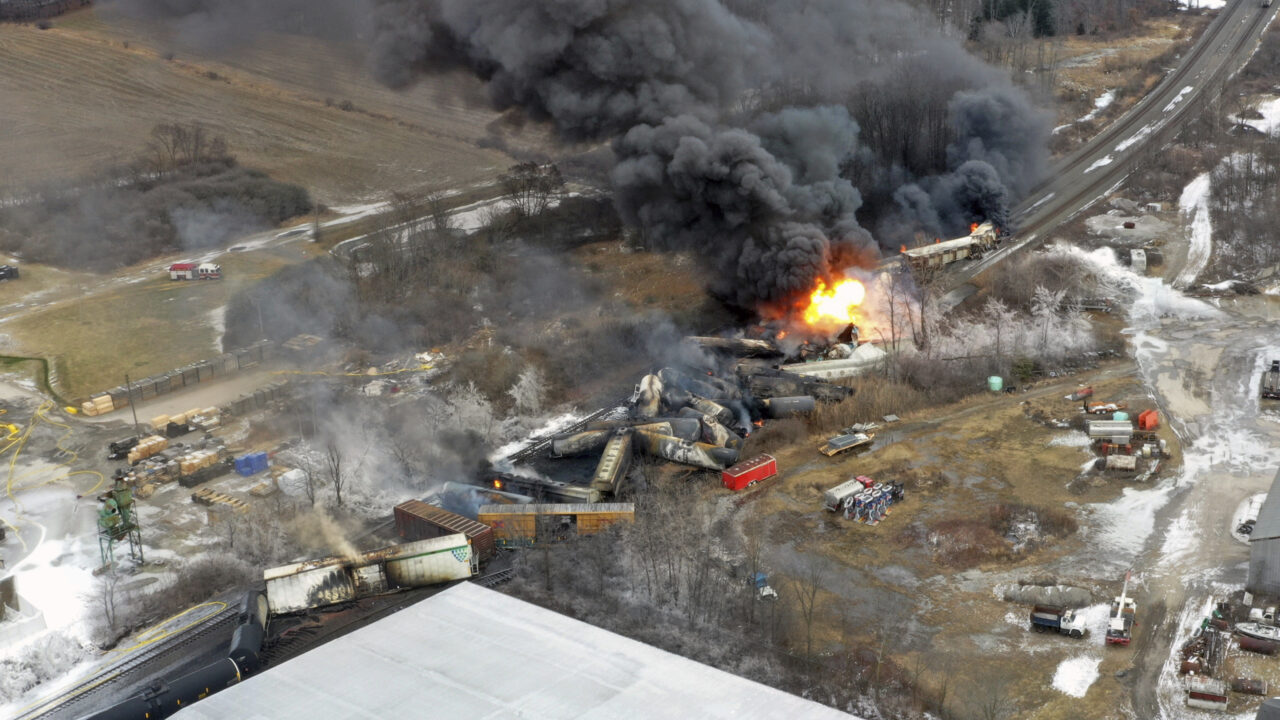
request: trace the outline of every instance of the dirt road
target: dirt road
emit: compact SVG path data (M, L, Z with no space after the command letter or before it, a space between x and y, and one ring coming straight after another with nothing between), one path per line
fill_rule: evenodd
M1280 357L1280 339L1275 332L1280 307L1271 298L1252 297L1224 301L1219 309L1204 305L1202 318L1168 318L1139 332L1135 337L1140 367L1149 385L1157 392L1185 443L1183 475L1157 491L1167 493L1172 500L1157 512L1153 530L1132 558L1148 605L1161 602L1170 609L1165 618L1144 617L1152 641L1138 657L1133 702L1137 717L1183 718L1200 716L1184 708L1170 654L1179 629L1199 620L1198 611L1213 597L1245 583L1248 549L1230 536L1232 514L1243 498L1269 489L1278 463L1272 450L1280 440L1280 407L1259 404L1258 381L1265 364Z

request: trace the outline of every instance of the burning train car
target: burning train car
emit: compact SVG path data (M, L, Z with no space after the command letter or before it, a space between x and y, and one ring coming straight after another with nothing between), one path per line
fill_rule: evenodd
M351 557L332 557L296 563L264 571L269 609L272 615L293 613L384 593L395 588L425 586L470 578L478 571L478 557L467 534L457 533L441 537L393 546Z
M973 224L969 236L946 241L939 241L932 244L910 249L903 247L902 255L911 269L917 272L939 269L955 262L971 258L979 258L988 252L997 248L1001 240L1000 233L992 222Z

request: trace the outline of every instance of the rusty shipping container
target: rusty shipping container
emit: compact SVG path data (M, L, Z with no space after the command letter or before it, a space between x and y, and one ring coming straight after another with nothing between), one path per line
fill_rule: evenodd
M418 500L410 500L395 506L393 513L398 537L405 542L429 539L460 533L470 540L478 561L485 562L497 552L493 529L487 525Z
M498 547L526 547L535 545L538 540L555 542L598 533L617 523L634 521L635 507L633 503L593 503L581 504L484 505L479 509L478 521L493 527Z

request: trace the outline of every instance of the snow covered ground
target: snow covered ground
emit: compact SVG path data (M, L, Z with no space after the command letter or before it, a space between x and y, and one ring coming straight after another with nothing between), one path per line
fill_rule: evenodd
M1057 127L1053 129L1052 133L1056 135L1063 130L1077 123L1091 121L1112 104L1113 104L1116 98L1116 92L1112 89L1107 90L1094 100L1094 107L1086 114L1074 121Z
M1280 130L1280 96L1262 100L1255 108L1264 117L1258 118L1241 118L1234 115L1231 119L1235 122L1252 127L1265 134L1270 135Z
M1174 282L1175 287L1186 288L1192 285L1207 265L1212 251L1212 226L1209 205L1211 186L1211 173L1204 173L1194 179L1184 188L1179 200L1179 206L1184 217L1188 219L1190 246L1186 263Z
M1099 676L1098 668L1101 662L1101 657L1087 655L1066 660L1059 664L1051 684L1057 690L1073 697L1084 697L1089 688Z
M1093 171L1111 164L1114 160L1113 156L1108 155L1092 163L1085 171L1086 174Z

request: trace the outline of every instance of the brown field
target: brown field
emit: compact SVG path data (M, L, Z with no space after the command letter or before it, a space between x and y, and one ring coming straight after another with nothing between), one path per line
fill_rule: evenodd
M1143 95L1157 84L1173 60L1163 56L1180 51L1194 41L1210 18L1203 15L1179 14L1174 16L1149 20L1130 37L1066 35L1056 50L1058 67L1056 82L1057 117L1055 125L1070 125L1055 136L1052 146L1055 152L1064 152L1092 137L1140 100ZM1094 109L1094 100L1109 90L1116 90L1115 101L1090 121L1075 122Z
M876 624L847 615L871 607L874 617L917 619L934 629L926 650L899 647L888 652L900 666L910 668L928 660L922 676L925 697L938 690L945 674L951 677L948 705L954 710L966 705L965 688L981 682L986 673L1001 672L1018 710L1011 716L1052 720L1085 717L1107 718L1130 690L1114 673L1131 667L1141 649L1140 638L1129 648L1095 648L1100 638L1083 641L1031 633L1019 623L1027 607L1005 602L992 592L993 585L1054 572L1048 568L1079 567L1081 574L1061 577L1059 581L1090 588L1097 602L1119 590L1119 579L1089 575L1090 549L1081 530L1019 555L1000 550L986 559L948 552L946 540L931 549L925 533L955 529L984 529L993 504L1021 504L1076 517L1082 529L1089 527L1089 504L1111 502L1133 481L1096 475L1076 481L1089 454L1084 448L1048 444L1066 431L1053 426L1052 420L1079 420L1078 404L1062 399L1079 383L1093 384L1098 398L1128 402L1131 408L1144 408L1151 400L1129 361L1120 361L1072 378L1042 381L1026 393L974 396L954 404L904 413L901 423L879 429L891 442L868 453L826 458L815 452L823 437L814 435L776 452L782 476L743 497L745 524L762 527L768 545L825 558L831 564L819 601L814 647L837 647L850 632L874 647ZM822 491L858 474L906 483L907 498L876 528L855 523L819 509ZM1086 652L1102 654L1099 678L1084 698L1072 698L1050 687L1057 663ZM1181 462L1173 434L1164 429L1174 455L1161 472L1170 472ZM997 535L985 540L1002 547Z
M390 190L457 187L488 179L511 163L508 155L476 146L497 116L459 99L478 88L466 78L436 78L400 93L375 83L354 51L300 36L263 36L231 58L200 57L179 52L167 61L162 28L135 23L106 22L91 8L58 19L47 32L26 25L0 24L0 126L0 194L18 193L29 184L80 176L108 164L129 160L145 147L150 129L159 122L200 121L225 138L242 163L308 187L320 201L332 204L350 202ZM527 145L538 145L543 138L530 136ZM352 111L339 109L344 100L353 104Z

